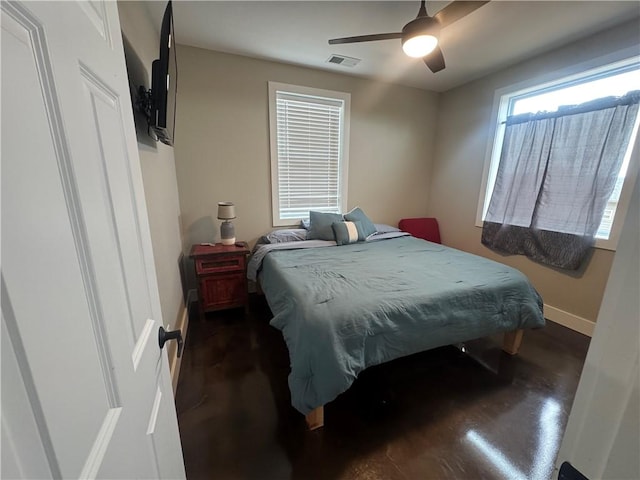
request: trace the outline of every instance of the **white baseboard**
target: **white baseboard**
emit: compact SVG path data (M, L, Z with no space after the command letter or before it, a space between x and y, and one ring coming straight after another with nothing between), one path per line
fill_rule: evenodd
M170 374L171 378L173 392L175 397L177 387L179 374L181 365L182 356L178 359L175 348L169 351ZM182 303L174 329L181 330L184 344L186 346L189 318L188 308ZM177 345L176 343L172 342L172 344ZM183 351L184 353L184 346Z
M552 306L545 304L544 307L544 312L545 318L559 324L590 337L592 337L595 326L595 322L578 316Z

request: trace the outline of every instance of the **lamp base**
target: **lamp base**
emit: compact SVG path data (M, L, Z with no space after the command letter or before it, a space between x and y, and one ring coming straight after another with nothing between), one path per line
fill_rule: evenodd
M232 222L228 221L224 221L220 226L221 240L222 245L234 245L236 240L235 235L235 230Z

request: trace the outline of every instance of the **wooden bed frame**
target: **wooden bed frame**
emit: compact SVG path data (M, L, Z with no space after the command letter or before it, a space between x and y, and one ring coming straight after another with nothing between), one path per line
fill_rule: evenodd
M511 355L515 355L518 353L523 337L523 329L516 330L504 333L502 350ZM324 406L319 406L306 415L305 419L309 430L315 430L324 426Z

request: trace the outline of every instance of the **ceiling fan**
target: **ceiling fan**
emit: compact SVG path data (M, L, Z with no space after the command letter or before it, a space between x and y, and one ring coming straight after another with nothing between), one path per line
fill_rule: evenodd
M417 17L405 25L401 32L374 34L333 39L328 40L330 45L394 39L401 39L404 52L409 56L417 58L422 57L426 65L434 74L446 68L443 55L438 43L438 37L440 29L451 24L486 4L489 1L453 1L432 17L427 14L424 0L421 0L421 5Z

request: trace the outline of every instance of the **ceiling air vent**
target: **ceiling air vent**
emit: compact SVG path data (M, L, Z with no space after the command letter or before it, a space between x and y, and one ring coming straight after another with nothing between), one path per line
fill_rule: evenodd
M336 54L330 56L327 60L328 63L330 63L347 67L353 67L358 64L361 60L357 58L349 57L341 55L334 55Z

